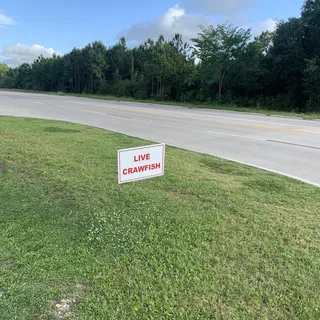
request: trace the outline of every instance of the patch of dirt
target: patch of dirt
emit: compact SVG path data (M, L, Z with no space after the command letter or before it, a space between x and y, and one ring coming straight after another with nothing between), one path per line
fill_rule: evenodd
M13 266L13 262L9 259L0 259L0 263L1 267L6 268L11 270Z
M75 303L75 300L67 299L63 299L59 301L54 301L54 306L56 319L65 319L70 318L74 315L73 314L70 310L71 305Z

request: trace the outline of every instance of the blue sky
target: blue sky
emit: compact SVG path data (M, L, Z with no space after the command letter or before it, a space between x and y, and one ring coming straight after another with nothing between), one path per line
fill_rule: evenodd
M128 40L134 43L140 42L149 37L156 37L160 32L169 37L176 32L184 34L186 39L193 37L197 32L197 28L199 24L207 25L227 21L246 27L252 27L254 33L258 34L265 29L272 29L275 19L287 19L288 17L299 16L304 0L182 0L178 2L174 0L151 1L143 0L136 1L124 0L111 1L95 0L88 1L80 0L57 0L53 1L33 0L1 0L0 5L0 59L12 64L17 64L34 59L39 52L49 56L54 52L63 53L67 52L74 47L81 47L95 40L101 40L107 45L113 45L121 35L126 36Z

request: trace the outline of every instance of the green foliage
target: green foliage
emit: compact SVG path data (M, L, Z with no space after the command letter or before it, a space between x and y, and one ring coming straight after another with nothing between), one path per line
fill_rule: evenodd
M8 72L10 68L9 67L9 66L4 63L1 63L0 61L0 78L3 78Z
M234 67L241 62L241 57L248 44L248 40L250 39L250 30L240 29L234 26L224 24L226 25L219 25L216 27L211 26L207 28L201 27L201 32L197 38L193 39L195 46L195 56L201 60L201 66L202 68L201 73L203 82L211 86L218 86L218 95L220 100L222 96L222 90L225 89L227 91L224 87L226 77L228 72L232 73Z
M302 9L302 14L301 21L303 25L303 41L304 49L308 57L309 58L320 57L320 41L319 43L320 35L320 0L306 0Z
M306 60L306 67L304 73L304 77L306 92L308 94L309 98L306 107L308 112L319 112L320 110L320 90L319 92L320 84L320 59L315 58L310 60Z
M320 0L306 0L299 18L291 18L286 21L278 21L275 32L264 32L253 39L249 31L227 24L202 28L197 37L190 43L184 42L181 34L176 34L170 41L161 36L156 40L149 39L137 47L129 48L123 37L114 45L108 48L100 41L96 41L81 49L76 48L63 56L54 56L50 58L39 57L31 65L25 64L16 68L10 68L4 64L0 64L0 87L80 94L97 94L148 100L203 103L240 104L254 108L264 108L282 111L294 111L300 113L319 110L319 97L320 17Z
M8 65L4 63L1 63L0 61L0 88L3 87L7 87L6 83L6 79L8 72L9 74L10 69Z
M280 22L276 31L275 34L273 46L270 51L268 58L270 58L269 65L271 72L272 85L270 83L270 88L276 95L283 94L287 95L290 99L295 108L301 112L306 100L304 93L303 82L303 71L305 67L305 54L302 46L303 32L303 26L301 20L293 17L286 22Z

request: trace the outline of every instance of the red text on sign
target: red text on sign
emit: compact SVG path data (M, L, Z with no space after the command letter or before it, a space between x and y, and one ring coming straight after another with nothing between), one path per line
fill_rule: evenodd
M134 157L134 162L138 162L148 160L150 160L151 156L150 157L150 153L146 153L148 154L136 155Z
M123 175L128 175L143 172L157 170L161 168L161 163L156 163L152 164L146 165L134 167L126 169L125 169L122 171Z

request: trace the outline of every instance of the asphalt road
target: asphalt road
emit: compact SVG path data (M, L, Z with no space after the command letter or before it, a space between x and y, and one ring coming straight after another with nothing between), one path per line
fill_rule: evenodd
M286 175L320 187L320 121L307 120L292 118L258 115L225 111L204 110L126 102L94 100L73 97L0 91L0 115L7 115L62 120L98 127L134 136L220 157Z

